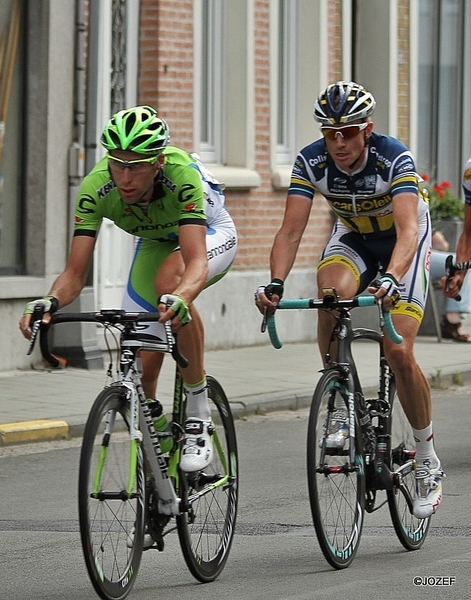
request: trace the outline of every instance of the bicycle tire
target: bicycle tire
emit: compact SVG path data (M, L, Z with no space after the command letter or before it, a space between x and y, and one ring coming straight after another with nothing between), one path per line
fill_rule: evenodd
M235 428L228 400L221 385L213 377L207 376L208 396L216 412L212 415L215 431L213 436L214 454L213 461L204 472L190 473L180 472L180 497L188 510L177 517L177 526L180 544L185 561L192 575L199 581L205 583L215 580L223 569L227 561L235 530L238 500L238 458Z
M406 496L398 487L387 491L388 506L393 525L398 538L404 548L410 551L419 549L423 544L427 535L431 520L430 517L421 520L413 515ZM388 452L390 470L394 470L401 466L408 458L407 450L415 450L414 438L411 426L397 397L395 384L392 379L389 388L389 401L392 408L388 426L390 434ZM413 498L415 494L415 470L403 476L403 484L407 487L409 498Z
M85 428L80 459L78 491L80 528L82 548L88 573L96 592L104 600L121 600L130 593L139 569L142 553L144 524L145 480L141 445L130 438L128 422L129 409L124 389L111 386L101 392L92 407ZM134 482L129 485L131 445L135 458L136 470ZM113 414L115 418L111 432L108 436L103 432L106 421Z
M365 512L365 484L364 457L361 432L355 415L355 456L356 470L347 471L351 436L347 438L343 451L325 450L324 463L320 464L327 412L336 404L347 402L348 394L344 376L335 368L323 373L315 389L309 416L307 443L307 465L308 487L311 511L319 545L328 563L336 569L344 569L352 563L359 546Z

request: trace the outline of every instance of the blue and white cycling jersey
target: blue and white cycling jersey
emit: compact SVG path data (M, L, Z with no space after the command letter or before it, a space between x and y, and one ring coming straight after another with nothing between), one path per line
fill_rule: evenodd
M471 158L469 158L465 164L464 169L462 183L463 190L465 195L465 203L471 207Z
M370 239L387 237L395 234L392 199L397 195L403 193L418 193L419 220L428 213L428 203L420 191L414 160L409 150L396 138L372 132L368 142L367 162L356 172L349 174L339 169L327 153L324 138L320 139L303 148L298 154L293 167L288 195L297 195L304 196L312 200L316 191L324 196L332 209L346 227L352 231L372 238Z

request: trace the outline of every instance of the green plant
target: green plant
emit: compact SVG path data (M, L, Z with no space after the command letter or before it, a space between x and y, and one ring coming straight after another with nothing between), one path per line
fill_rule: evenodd
M423 183L421 184L421 188L424 194L429 199L430 212L432 224L444 219L457 218L464 219L464 203L462 199L454 194L450 182L444 180L439 183L433 184L427 174L422 174Z
M430 384L431 388L436 389L444 389L443 384L442 377L442 373L441 369L436 369L436 374L432 375Z

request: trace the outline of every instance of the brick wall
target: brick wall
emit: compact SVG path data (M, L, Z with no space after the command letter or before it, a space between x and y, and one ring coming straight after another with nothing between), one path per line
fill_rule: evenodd
M328 19L328 76L329 82L334 82L342 79L343 63L347 57L343 57L342 52L342 0L330 0L329 4Z
M139 102L154 105L169 123L172 143L189 150L193 149L193 94L192 84L193 70L192 54L193 6L192 0L141 0L141 20ZM270 113L269 30L268 26L269 0L256 0L255 5L255 121L256 126L255 157L255 167L261 178L261 186L257 189L249 191L226 190L226 203L236 223L240 241L240 247L234 268L241 270L267 268L270 250L274 236L282 221L286 192L273 189L271 182L272 174L270 170ZM314 266L331 229L330 213L325 201L320 197L315 200L311 217L298 254L296 266L302 267ZM340 10L340 0L335 0L336 10Z

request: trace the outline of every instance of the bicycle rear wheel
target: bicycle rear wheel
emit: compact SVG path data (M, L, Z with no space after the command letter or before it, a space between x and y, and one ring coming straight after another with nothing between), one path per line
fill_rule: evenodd
M213 421L215 429L213 437L214 455L212 463L202 472L180 474L180 496L188 511L177 517L177 525L180 543L185 561L192 575L201 582L211 582L222 572L228 557L234 534L236 520L238 499L238 458L235 427L227 398L220 384L213 377L207 376L209 399L217 413L213 414Z
M343 451L325 448L325 429L328 417L335 407L346 406L348 395L344 379L338 370L333 369L325 372L317 384L314 394L309 417L307 444L307 459L308 485L311 510L318 541L324 556L331 566L337 569L347 568L352 561L359 546L364 517L365 497L365 479L361 432L356 419L354 426L355 434L354 443L351 437L347 437ZM351 465L349 457L351 443L355 444L355 463Z
M402 545L408 550L418 550L424 542L430 525L431 518L422 519L416 518L412 513L412 501L415 495L415 470L412 470L401 478L406 489L404 491L396 487L387 491L389 510L395 531ZM390 396L389 400L392 407L392 413L389 419L389 425L391 436L391 445L389 450L390 462L390 467L392 471L396 470L407 462L411 456L410 452L415 452L415 444L412 429L397 396L394 382L392 381L389 386Z
M131 590L137 575L142 554L144 515L145 484L141 446L137 441L131 440L128 429L128 415L129 409L124 389L112 386L103 390L92 407L85 429L82 446L79 474L79 517L82 547L86 565L92 584L100 597L106 600L125 598Z

